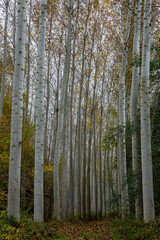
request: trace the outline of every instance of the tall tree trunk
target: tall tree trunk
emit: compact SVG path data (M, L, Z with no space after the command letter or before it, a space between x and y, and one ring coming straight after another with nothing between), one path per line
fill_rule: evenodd
M110 188L109 173L109 150L107 150L106 152L105 150L104 163L104 199L105 215L106 215L110 213L110 206L108 205L108 201L109 201L111 197L110 194Z
M68 33L66 45L66 60L64 68L64 83L66 83L64 91L65 98L64 101L64 107L63 126L62 138L63 142L63 154L62 159L63 163L62 168L63 168L62 177L62 217L63 219L67 219L68 217L68 186L67 184L68 180L67 176L68 160L66 152L67 152L67 141L66 143L68 136L67 128L68 120L68 115L67 113L69 100L68 102L68 86L70 69L71 51L71 47L72 31L72 27L73 7L73 0L68 0Z
M133 61L134 65L132 69L132 86L131 90L130 111L130 120L133 131L132 136L132 168L136 178L136 182L135 187L137 191L137 195L135 201L135 214L136 218L138 218L142 216L142 205L141 176L141 170L140 172L141 166L139 152L139 135L137 125L138 127L138 118L137 109L138 99L139 79L139 65L138 60L139 62L140 41L141 21L141 16L142 0L139 0L137 4L136 5L135 14L134 25L134 29L133 50Z
M88 70L89 71L86 86L86 91L85 102L84 121L84 128L83 126L84 132L84 141L83 164L83 197L84 195L85 196L86 190L86 157L87 159L86 153L87 145L86 147L87 141L87 131L86 133L87 125L87 119L88 107L89 89L90 84L91 68L93 54L93 50L95 41L95 35L96 21L94 25L93 36L92 45L90 55ZM90 128L89 133L89 137L88 150L88 154L87 173L87 196L85 200L85 197L84 197L83 201L86 201L87 199L87 203L86 212L87 220L91 221L91 193L90 188L91 190L90 178L91 160L91 152L92 138L93 132ZM91 118L91 126L92 124L92 116Z
M94 194L95 210L95 219L98 219L98 194L97 179L97 156L96 151L97 153L96 137L96 123L95 114L93 114L93 142L94 156L93 160L94 162L93 166L94 176Z
M122 55L122 63L120 76L119 81L119 125L121 129L120 130L119 136L120 150L119 154L120 156L119 161L120 159L120 165L122 182L121 191L121 195L122 213L122 218L126 217L129 213L129 207L128 190L128 186L127 181L124 186L123 182L127 176L126 156L126 145L125 140L126 122L126 118L125 114L126 109L125 96L125 77L128 53L128 42L129 38L131 21L133 0L131 0L129 8L128 17L127 15L126 29L124 41L124 47Z
M93 94L93 100L91 112L91 125L89 131L88 148L88 154L87 171L87 220L91 221L91 150L92 142L93 132L95 135L95 115L94 110L95 104L95 100L96 82L96 78L97 70L96 68L95 78ZM94 163L93 164L94 167L93 171L95 177L95 175L96 167ZM94 188L95 187L97 183L96 182L96 177L94 178L95 182L93 184ZM88 80L88 89L89 87L89 78ZM94 156L96 160L96 153ZM96 194L96 191L93 192ZM93 126L94 130L92 128ZM94 141L96 141L95 138ZM96 144L96 142L93 143ZM94 146L93 149L95 146L94 144ZM95 149L94 150L95 152Z
M151 135L150 122L149 89L150 62L150 36L151 26L150 28L151 22L151 0L145 0L144 2L143 31L143 35L142 58L141 81L141 147L142 169L142 177L143 199L143 216L145 221L148 222L152 220L154 220L155 216L154 203L153 184L152 167L151 144Z
M118 204L119 212L119 216L121 216L122 209L121 208L121 194L122 182L121 173L120 158L119 154L120 152L120 140L118 137L117 150L117 162L118 174L117 172L118 176Z
M2 78L0 92L1 90L0 95L0 119L1 121L2 114L3 102L4 96L5 86L6 70L6 66L7 50L7 34L8 18L8 12L9 4L9 0L6 0L5 5L6 5L5 8L6 13L5 18L4 33L4 45L3 58L2 73Z
M28 37L27 52L27 70L26 85L26 102L25 117L25 122L27 123L28 116L29 100L29 91L30 75L30 70L31 58L30 54L31 38L31 25L32 9L32 0L30 0L30 9L29 16L28 31Z
M80 86L80 90L78 106L77 121L77 128L78 126L77 133L77 167L76 171L77 181L77 216L80 220L81 219L81 186L80 182L81 176L80 177L81 161L81 126L81 110L82 94L84 78L84 64L85 58L84 60L85 54L84 56L85 52L86 38L88 36L84 35L84 41L82 57L82 66L81 73ZM83 215L84 213L84 217L85 219L86 212L85 207L86 209L85 204L82 208L84 209ZM86 35L86 32L85 33Z
M43 175L44 155L44 116L43 118L44 112L44 108L43 104L44 100L44 95L43 91L44 87L43 83L44 73L44 58L45 48L46 26L46 20L47 4L47 0L41 0L40 16L39 25L38 55L37 68L37 72L36 93L36 116L35 137L35 162L34 183L34 220L38 222L43 222L44 220L44 204L43 183Z
M48 139L49 139L48 134L49 136L48 129L49 110L50 96L50 77L51 59L51 53L52 52L48 51L47 58L47 78L46 76L47 83L46 104L45 120L44 135L44 165L50 165L49 157L50 153L49 155L48 144L49 146ZM50 172L46 171L45 173L44 171L44 216L46 220L52 213L52 209L50 209L51 203L51 199L52 201L53 204L53 197L51 197L51 193L53 196L52 186L53 188L53 181L51 181L51 176L52 176ZM49 20L49 24L48 49L52 48L51 47L51 36L52 26L53 10L51 5L51 15ZM52 121L52 125L53 127L53 123Z
M72 26L72 12L73 4L72 0L68 0L68 31L66 41L66 49L64 67L63 78L61 94L60 101L59 117L57 133L56 145L55 149L54 170L54 216L59 219L60 217L60 206L59 185L59 161L61 144L61 140L63 141L61 145L65 146L65 135L66 121L67 101L68 96L67 93L69 77L70 65L71 48ZM67 155L66 157L65 154L65 149L63 149L63 156L65 156L63 159L63 169L62 190L62 216L65 220L67 217L67 173Z
M17 0L14 1L14 6L13 21L13 67L15 63L15 56L16 42L16 12Z
M100 180L99 185L100 183L99 187L100 191L100 208L99 215L101 219L102 217L102 210L103 204L102 189L102 153L101 155L102 151L102 129L103 117L102 119L103 115L103 95L104 91L103 89L105 77L106 64L105 62L103 72L102 87L101 100L100 115L100 122L99 137L99 158L100 170L99 168L100 172Z
M51 157L53 161L55 154L55 149L56 143L57 137L56 139L58 128L58 119L59 113L58 115L59 109L59 94L60 78L60 74L61 58L61 50L59 49L58 63L57 70L57 83L55 96L55 122L54 135L52 145ZM54 120L54 119L52 120L53 122Z
M94 151L93 166L94 179L93 177L94 184L93 182L94 190L94 194L95 212L95 219L99 218L98 217L98 194L97 177L97 155L96 134L96 119L95 115L96 103L95 99L96 97L97 77L98 66L96 61L95 64L95 73L94 80L93 95L93 99L91 113L91 126L93 126L93 147ZM87 199L88 205L91 204L90 201L90 196L89 197L88 194L90 195L90 194L89 189L90 191L90 163L91 165L90 153L91 147L88 150L88 157L87 180ZM91 127L89 134L89 143L91 146L92 137L92 129Z
M73 121L73 116L72 112L73 104L73 94L75 79L75 65L76 47L77 29L78 25L79 9L79 0L78 0L77 7L77 14L76 19L74 36L73 45L73 51L72 68L72 79L71 92L70 109L70 151L69 168L69 218L72 219L73 219L74 215L74 166L73 168L74 163L75 162L73 162L75 158L73 155L73 133L72 135L73 127L72 129Z
M22 118L23 114L22 110L23 106L23 81L24 77L25 57L25 42L26 20L26 12L27 4L26 0L19 0L17 16L17 25L16 40L15 61L14 76L12 96L12 109L11 132L10 155L9 169L9 173L8 196L8 216L14 216L18 221L20 218L20 184L21 162L21 156L22 134Z
M80 182L81 176L80 177L81 159L81 120L81 109L82 97L82 93L84 80L84 76L85 58L85 54L87 37L88 21L88 20L90 13L90 0L89 1L88 5L88 9L87 16L85 22L85 28L83 44L82 59L81 77L80 82L80 90L78 106L77 123L78 123L77 136L77 151L78 149L77 156L77 167L76 171L77 181L77 215L80 220L81 216L81 186ZM85 197L85 193L86 192L82 191L83 194L82 209L83 218L86 219L86 203L84 199Z
M23 130L25 127L26 131L26 136L27 138L28 128L28 118L29 100L29 93L30 75L30 60L31 62L30 55L31 35L31 25L32 7L32 0L30 0L29 20L28 25L28 34L27 51L27 68L26 85L26 98L24 102L25 107L24 112L24 121L22 125L23 125ZM21 189L21 193L22 207L26 208L26 194L27 186L26 181L27 173L26 175L27 170L27 166L28 149L27 149L23 151L22 166L22 176Z
M103 193L104 191L103 197L104 211L103 209L104 215L105 218L107 214L107 199L106 201L107 197L106 199L107 195L107 186L106 182L107 184L106 173L106 169L107 169L106 165L107 159L107 154L105 149L104 156L104 161L103 176Z

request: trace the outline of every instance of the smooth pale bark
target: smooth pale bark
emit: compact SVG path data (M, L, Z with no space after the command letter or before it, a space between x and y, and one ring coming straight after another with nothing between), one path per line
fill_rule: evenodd
M106 168L107 156L106 151L105 149L104 156L104 160L103 175L103 213L105 218L107 214L107 199L106 201L107 192L106 181L107 183L106 178Z
M54 130L54 134L52 144L51 158L52 160L53 161L55 153L56 142L57 138L56 139L58 128L58 118L59 114L58 116L59 106L59 92L60 78L60 74L61 58L61 50L59 50L58 58L57 71L57 83L55 97L55 119ZM54 122L54 119L51 121Z
M61 146L65 146L64 140L65 141L66 116L67 106L67 100L68 96L67 93L69 78L70 65L71 49L72 26L72 8L73 4L72 0L68 0L68 28L66 42L66 49L64 66L63 79L61 92L60 101L59 113L58 120L58 125L56 143L55 151L54 166L54 216L59 219L60 217L60 203L59 188L60 190L59 183L59 162ZM63 148L63 168L62 189L62 218L65 219L67 218L68 205L67 204L67 156L65 156L65 148Z
M70 142L70 151L69 168L69 201L69 219L73 219L74 215L74 177L73 160L73 141L72 136L73 138L72 130L73 130L72 126L73 122L73 116L72 112L73 104L73 94L75 78L75 39L77 38L74 38L73 48L73 52L72 69L72 81L71 92L70 109Z
M102 190L103 192L102 185L102 181L103 183L102 178L102 132L103 116L103 99L104 89L103 89L105 77L106 63L104 65L103 74L101 96L100 114L100 121L99 138L99 165L100 179L99 183L100 197L100 206L99 217L102 218L102 214L103 202L103 197Z
M26 128L26 132L28 132L28 118L29 100L29 95L30 77L30 65L31 61L30 56L31 35L31 25L32 7L32 0L30 0L29 16L28 25L28 29L27 27L28 33L27 51L26 64L27 64L26 81L26 88L25 90L26 94L24 100L24 121L22 125L23 125L23 129ZM27 162L28 152L27 152L28 150L27 149L23 151L22 166L22 173L21 192L22 207L26 207L26 192L27 188L26 179L27 165L26 167Z
M103 175L104 179L104 212L105 216L110 213L110 205L109 207L108 202L110 199L110 192L109 177L109 161L110 149L106 149L108 150L105 150L104 157L104 177ZM106 130L107 132L109 122L111 117L107 116L106 121ZM117 161L118 163L118 160Z
M94 106L95 94L96 85L95 84L93 95L93 100L91 114L90 118L91 116L90 122L91 120L91 125L89 131L88 148L88 154L87 171L87 199L86 197L87 201L87 220L91 221L91 175L90 177L91 171L91 149L93 134L93 129L91 128L95 127L94 123L96 122L93 119L94 115L93 117ZM95 177L95 168L96 168L94 164L93 174L94 174ZM95 187L96 182L93 182L93 187ZM96 191L94 191L96 189L93 189L94 193L96 194ZM89 87L89 81L88 83L88 89ZM96 160L96 156L94 154L94 156ZM97 178L93 179L96 181L95 179ZM94 133L95 135L95 132Z
M68 148L67 144L68 136L68 96L66 99L66 105L65 110L66 108L65 114L63 132L64 130L63 137L63 147L62 170L63 168L62 175L62 217L63 219L67 219L68 217L68 183L67 185L68 181L67 173L68 167Z
M62 122L62 114L61 110L62 106L62 97L61 99L59 109L58 106L58 89L57 92L57 98L56 96L57 102L57 110L56 112L58 116L58 120L56 126L56 142L54 156L54 170L53 174L54 178L53 179L54 197L54 216L58 219L60 219L60 197L59 188L60 190L59 181L59 165L60 147L60 132L61 128L60 123L61 125L60 119Z
M47 82L47 86L46 101L46 105L45 122L44 139L44 159L47 160L47 153L48 137L48 128L47 130L48 122L49 107L50 99L50 73L51 63L50 65L51 59L51 55L50 51L48 51L47 60L48 61L47 66L47 79L46 77ZM51 38L52 22L52 15L51 13L50 26L49 36L48 49L52 48L51 47Z
M133 50L133 62L134 66L132 68L132 85L131 90L130 111L130 119L132 130L132 165L133 173L135 174L136 180L135 187L137 191L137 195L135 199L135 214L136 218L138 218L142 216L142 201L141 180L141 173L140 168L141 170L141 165L139 153L139 143L140 145L139 139L139 135L137 127L138 125L138 119L137 108L138 100L139 80L139 65L138 61L139 59L140 45L140 41L141 21L141 16L142 0L139 0L137 4L136 5L135 14L134 25L134 29Z
M7 34L8 18L8 12L9 4L9 0L6 0L5 6L5 10L6 14L5 17L4 32L4 46L3 57L2 72L2 78L0 92L1 90L0 95L0 119L1 121L2 114L3 102L4 96L5 86L6 70L6 66L7 50Z
M121 210L122 212L121 207L121 195L122 181L121 174L120 159L119 153L120 151L120 140L118 137L117 150L117 160L118 174L117 172L118 178L117 176L118 180L118 201L119 205L118 203L119 207L118 205L119 211L119 216L121 216Z
M95 114L93 114L93 146L94 156L93 160L94 162L93 166L94 180L93 178L94 184L93 182L94 188L94 197L95 209L94 213L95 217L95 219L98 219L98 194L97 179L97 155L96 151L97 153L96 137L96 123Z
M112 198L114 195L114 191L115 193L114 188L115 187L114 184L115 180L113 168L113 157L114 147L112 144L110 153L109 157L110 155L109 160L109 167L108 165L109 173L109 177L110 191L110 197ZM114 210L114 203L112 207Z
M87 195L85 200L88 200L86 201L87 205L86 208L86 212L87 220L91 221L91 150L92 146L93 130L95 119L93 119L95 114L94 109L95 111L95 98L96 90L97 82L96 84L97 78L97 66L96 64L95 76L93 94L92 106L90 118L91 123L89 131L88 146L88 153L87 170L87 175L86 180L87 186ZM95 22L94 28L92 46L90 56L89 67L89 71L87 84L86 89L86 101L84 121L84 130L86 130L87 126L86 127L87 113L88 105L89 91L89 87L91 71L92 56L93 52L95 37L95 30L96 24ZM97 178L92 177L93 180L92 184L93 196L95 196L95 186L96 182L94 182L95 179ZM96 168L93 161L92 168L93 176L95 176L95 168ZM83 174L85 174L86 172L86 168L87 167L83 166ZM84 141L86 141L87 136L85 132L84 133ZM83 164L86 164L86 159L83 159ZM86 184L83 184L84 189L86 185ZM86 151L86 147L85 146L84 151ZM84 157L86 158L85 154L84 152ZM83 192L85 191L83 188ZM93 200L92 203L93 205Z
M85 101L84 112L83 131L83 136L84 140L83 149L83 170L82 175L83 173L82 180L82 207L83 205L82 212L82 216L84 220L91 220L91 201L90 182L90 171L91 153L91 147L92 135L90 131L89 131L88 150L88 164L87 161L87 122L88 106L89 90L90 82L91 68L93 49L94 45L95 33L95 28L96 24L94 24L94 27L92 44L89 61L88 71L87 82L86 80ZM86 177L86 165L87 167L87 180ZM86 191L86 185L87 186L87 193Z
M49 144L49 135L52 134L53 136L53 134L52 130L50 134L49 134L48 127L49 114L50 98L50 80L51 62L51 51L48 51L47 56L47 66L46 89L46 107L45 118L44 137L44 164L45 166L49 166L50 165L50 161L49 157L50 153ZM50 208L51 204L51 200L53 204L53 196L52 186L53 184L51 178L52 176L50 172L46 171L45 173L44 171L44 218L46 219L52 215L52 208ZM51 15L49 21L49 28L48 45L48 49L51 49L51 39L52 25L53 11L51 6ZM53 125L53 120L52 122L52 127ZM51 140L51 135L50 138Z
M81 74L80 83L80 89L78 105L77 122L78 127L77 132L77 166L76 170L77 182L77 216L80 220L81 216L81 186L80 182L81 177L80 175L81 157L81 112L82 94L84 78L85 54L86 43L87 37L87 30L88 22L89 10L88 13L86 20L84 38L83 43L82 62ZM82 204L82 216L85 220L86 218L86 206L85 195L85 191L86 190L82 191L83 196L82 199L83 199ZM83 182L85 177L83 174ZM84 185L83 188L84 190Z
M91 185L90 181L91 181L90 177L91 167L91 150L92 140L93 132L90 128L89 134L88 145L88 154L87 171L87 177L85 185L84 184L83 182L83 187L86 187L86 182L87 184L87 195L85 200L87 200L86 203L87 203L86 210L86 214L87 218L85 218L89 221L91 221ZM85 170L85 172L82 174L86 174L86 168L86 167L83 166L83 167ZM86 160L87 159L83 160L83 163L86 164ZM85 138L84 141L88 140ZM85 147L84 150L86 150ZM85 137L85 135L83 136ZM85 155L84 157L86 157ZM91 120L92 122L92 119ZM84 192L84 189L83 190Z
M14 1L14 6L13 21L13 66L15 63L15 55L16 41L16 34L15 36L16 32L16 10L17 0Z
M84 117L84 124L83 128L84 132L84 142L83 161L83 176L84 177L86 178L86 162L87 164L87 194L86 199L85 198L82 200L87 202L86 211L86 216L87 220L91 221L91 193L90 188L91 190L90 177L91 159L91 147L93 131L91 133L91 129L90 128L89 133L88 152L88 162L86 161L87 157L87 152L86 154L87 146L87 131L86 133L87 127L87 123L88 105L89 92L90 82L91 71L92 57L95 40L95 30L96 24L94 24L94 27L92 45L90 55L88 70L89 71L86 84L85 104ZM86 192L86 179L84 179L83 177L83 189L82 188L83 194L83 195L84 197ZM91 126L92 124L92 116L91 118Z
M77 176L76 175L77 161L77 124L76 122L75 129L74 144L73 153L74 163L73 168L75 172L74 177L74 182L76 183ZM77 184L74 184L74 208L77 209L77 191L76 187L77 189Z
M90 13L90 0L89 1L88 6L88 10L85 22L85 28L83 44L82 57L81 77L80 80L80 89L78 105L77 122L78 126L77 133L77 166L76 170L77 182L77 216L80 220L81 216L81 212L82 212L82 216L85 220L86 218L86 208L85 193L84 186L83 184L82 197L82 210L81 207L81 187L80 180L81 182L80 170L79 170L81 167L81 152L82 154L81 147L82 147L81 144L81 111L82 97L82 93L84 80L84 76L85 58L85 54L87 37L88 21ZM83 182L85 177L83 174ZM83 167L85 167L84 164Z
M26 85L26 102L25 117L25 122L27 123L28 116L29 100L29 93L30 79L31 61L30 47L31 45L31 25L32 9L32 0L30 0L30 10L29 15L28 30L28 36L27 51L27 70Z
M70 69L71 49L72 29L73 6L73 0L68 0L68 34L66 44L66 52L64 68L63 82L64 84L64 105L63 126L62 137L63 143L63 147L62 166L62 170L63 168L62 175L62 217L63 219L67 219L68 217L68 187L67 183L68 181L67 172L68 166L67 149L67 139L68 135L67 130L68 116L67 112L68 108L68 92L67 94L69 78Z
M13 85L12 98L11 131L10 155L9 170L8 198L8 216L14 216L18 221L20 218L20 184L21 162L21 156L22 134L22 122L23 110L22 112L23 106L23 81L24 77L25 55L25 42L26 20L26 14L27 0L19 0L18 2L17 23L16 42L15 59L14 76Z
M44 60L45 48L46 26L46 20L47 4L47 0L41 0L40 16L39 23L39 31L38 50L37 71L36 93L36 114L35 135L35 161L34 182L34 220L38 222L43 222L44 220L44 204L43 183L43 176L44 154L44 108L43 104L44 100L44 86L43 82L44 74Z
M95 219L98 219L98 195L97 172L97 152L96 135L96 120L95 111L95 107L96 101L95 103L96 92L97 82L97 78L98 66L96 61L95 64L95 74L94 79L93 96L92 104L91 117L91 126L93 126L93 147L94 151L93 164L93 169L94 179L93 177L94 184L93 182L94 190L93 188L94 193L94 197L95 209L94 213L95 215ZM88 167L89 169L87 171L87 185L90 185L90 159L88 159ZM91 143L92 133L92 129L90 129L89 136L90 141ZM89 190L88 193L89 195Z
M154 201L153 186L152 166L151 145L151 135L150 120L149 91L149 87L150 65L150 38L151 32L150 34L151 28L151 0L145 0L144 3L143 30L143 34L142 57L141 80L141 148L142 170L142 178L143 200L143 212L144 222L148 222L155 219Z
M99 140L99 217L102 218L102 212L103 204L102 189L102 157L101 150L102 152L101 146L102 130L102 126L100 122Z
M73 155L73 133L72 135L73 127L72 129L73 121L73 115L72 111L73 105L73 93L75 81L75 64L76 48L77 30L78 26L79 8L79 2L78 0L77 7L77 13L76 19L74 36L73 45L73 51L72 68L72 80L71 91L70 108L70 124L69 128L70 134L70 150L69 169L69 197L68 195L69 203L69 210L68 208L69 219L73 219L74 217L74 188L75 190L74 183L74 159L75 159Z
M110 193L109 178L109 150L107 150L106 152L105 150L104 161L104 212L105 216L110 213L110 206L108 206L108 202L110 199Z
M132 10L133 0L130 3L126 24L126 29L124 41L124 47L122 55L122 63L119 81L119 127L120 125L119 139L120 147L119 152L120 168L122 181L121 192L121 196L122 214L122 218L126 217L129 213L129 207L128 190L128 186L126 182L124 186L123 185L124 178L125 180L127 176L126 156L126 145L125 141L126 121L126 115L125 117L126 112L125 93L125 77L127 61L128 53L128 43L130 31L132 12Z
M85 55L86 37L88 36L84 35L83 51L82 56L82 66L81 73L80 86L80 90L78 106L77 121L77 127L78 125L77 134L77 166L76 170L77 186L77 216L80 220L81 218L81 182L80 184L81 178L80 174L81 162L81 110L82 94L84 78L84 66L85 58L84 60ZM84 218L86 214L86 213L83 212ZM83 209L85 209L85 206L82 206Z

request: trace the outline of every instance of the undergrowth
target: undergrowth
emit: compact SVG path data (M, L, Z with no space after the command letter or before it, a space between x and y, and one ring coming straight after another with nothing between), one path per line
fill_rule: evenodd
M33 221L32 216L30 216L26 213L22 213L21 216L21 221L17 221L14 217L8 218L7 215L6 211L1 211L0 214L0 240L7 239L14 239L18 240L19 239L23 239L32 240L30 239L36 240L40 240L49 239L47 240L56 239L60 239L58 235L55 233L54 228L53 228L46 223L37 223ZM53 225L54 227L56 226L56 222L55 221Z
M111 217L98 221L85 222L79 221L68 222L60 221L53 219L49 222L43 223L37 223L33 221L33 216L28 214L26 211L21 214L21 221L17 221L14 217L8 218L7 215L6 210L2 210L4 211L0 211L0 240L10 239L37 240L51 240L55 239L64 240L70 239L76 240L80 239L91 240L106 240L104 239L113 240L160 240L160 219L156 219L156 220L150 223L145 223L141 220L136 220L132 217L123 220L116 217Z
M111 221L111 223L109 227L110 235L111 236L113 240L156 240L160 240L160 219L155 220L149 223L144 223L144 221L140 220L135 220L134 218L130 217L131 218L123 219L124 220L120 219L117 218Z

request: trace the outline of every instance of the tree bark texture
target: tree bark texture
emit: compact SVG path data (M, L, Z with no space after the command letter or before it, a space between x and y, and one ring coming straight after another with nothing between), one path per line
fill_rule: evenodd
M23 81L24 77L25 57L25 42L26 20L26 14L27 0L19 0L18 2L17 23L16 42L15 57L14 78L13 82L12 99L12 103L11 126L11 136L10 151L9 174L8 197L8 216L14 216L18 221L20 218L20 184L21 162L21 154L22 136L22 132L23 100Z
M149 86L150 64L150 47L151 15L151 0L145 0L144 3L143 29L143 35L142 58L141 81L141 148L142 170L142 178L143 200L143 213L144 221L148 222L152 220L154 220L155 216L154 203L153 184L152 167L151 144L151 140L150 117L149 94Z
M1 121L2 113L3 103L5 88L5 84L6 70L6 66L7 50L7 33L8 17L8 12L9 4L9 0L6 0L5 6L6 5L5 9L6 13L5 19L4 32L4 45L3 58L2 73L2 78L0 92L1 90L0 95L0 119Z
M44 220L44 203L43 182L43 176L44 154L44 81L44 60L45 48L46 26L46 20L47 4L47 0L41 0L40 16L39 23L39 31L38 50L37 71L36 93L36 110L35 143L35 162L34 183L34 220L38 222L43 222Z
M140 172L141 166L139 152L139 143L138 122L138 117L137 108L138 100L139 80L139 63L140 55L139 57L140 49L140 42L141 22L141 16L142 0L139 0L137 4L136 5L135 14L134 25L134 29L133 50L133 58L132 79L131 97L130 104L130 117L132 136L132 166L133 172L135 175L136 180L135 187L137 191L137 195L135 201L135 212L136 218L138 218L142 216L142 205L141 176L141 170Z
M129 214L129 209L128 190L128 186L126 181L123 185L123 183L125 180L127 176L126 156L126 145L125 141L126 121L126 115L125 117L126 112L125 93L125 77L127 61L128 53L128 42L129 38L131 21L133 0L132 0L130 4L126 23L126 29L124 41L124 47L122 55L122 63L119 81L119 124L120 128L119 137L120 146L119 151L120 168L122 181L121 192L122 215L122 219L123 218Z

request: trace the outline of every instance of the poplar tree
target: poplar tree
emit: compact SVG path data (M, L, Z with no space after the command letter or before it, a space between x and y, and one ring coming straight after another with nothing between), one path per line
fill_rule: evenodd
M54 166L54 216L59 219L60 217L60 205L59 174L59 160L61 152L61 150L63 151L62 155L63 159L62 188L62 216L65 220L67 217L67 207L68 209L67 202L67 161L65 141L66 120L67 114L66 115L67 108L68 94L67 94L69 78L70 67L71 47L72 28L73 4L73 0L68 0L67 6L68 14L68 24L66 41L65 48L66 50L65 55L64 66L63 77L61 93L60 98L60 102L58 120L58 125L56 143L55 151ZM62 147L63 144L63 149Z
M120 146L119 151L120 171L121 177L121 196L122 214L122 218L123 218L129 214L129 210L128 191L128 186L127 181L125 184L124 182L127 176L126 154L125 131L126 133L126 115L125 117L126 112L126 108L125 95L126 91L125 86L125 76L127 63L128 55L128 43L130 31L132 12L133 0L130 1L130 2L127 19L126 24L126 28L124 40L124 46L122 54L122 63L120 75L119 80L119 124L120 128L119 137L119 142Z
M137 193L135 201L135 212L136 218L139 218L142 214L142 207L141 186L141 176L140 172L141 166L139 152L139 143L138 122L138 114L137 110L138 100L139 80L139 73L140 45L141 21L141 16L142 0L139 0L136 6L135 10L134 27L133 50L133 57L132 78L131 96L130 103L130 117L132 136L132 166L133 172L135 176L136 181L135 188L137 191Z
M34 220L38 222L43 222L44 220L44 204L43 183L43 175L44 153L44 108L43 103L44 93L43 91L44 87L43 83L44 73L44 58L45 48L46 26L46 20L47 4L47 0L41 0L40 16L39 23L39 32L38 49L37 70L36 94L36 117L35 138L35 161L34 182Z
M16 34L16 45L15 54L14 77L13 81L12 102L11 126L11 137L10 150L9 173L8 196L8 216L14 216L18 221L20 218L20 185L21 163L21 157L22 135L22 127L23 105L23 82L24 78L25 56L25 42L26 20L26 16L27 0L19 0L18 3L17 19Z
M142 170L142 179L143 201L143 215L145 222L149 222L155 218L154 202L153 185L152 167L151 144L151 137L150 118L150 114L149 87L150 65L150 52L151 18L151 0L145 0L144 3L143 27L143 34L142 53L142 57L141 80L141 148Z
M0 120L2 116L3 101L4 97L5 86L6 70L6 66L7 50L7 34L8 18L8 12L9 4L9 0L6 0L5 5L6 14L5 18L4 31L4 45L3 58L2 73L2 77L0 93Z

